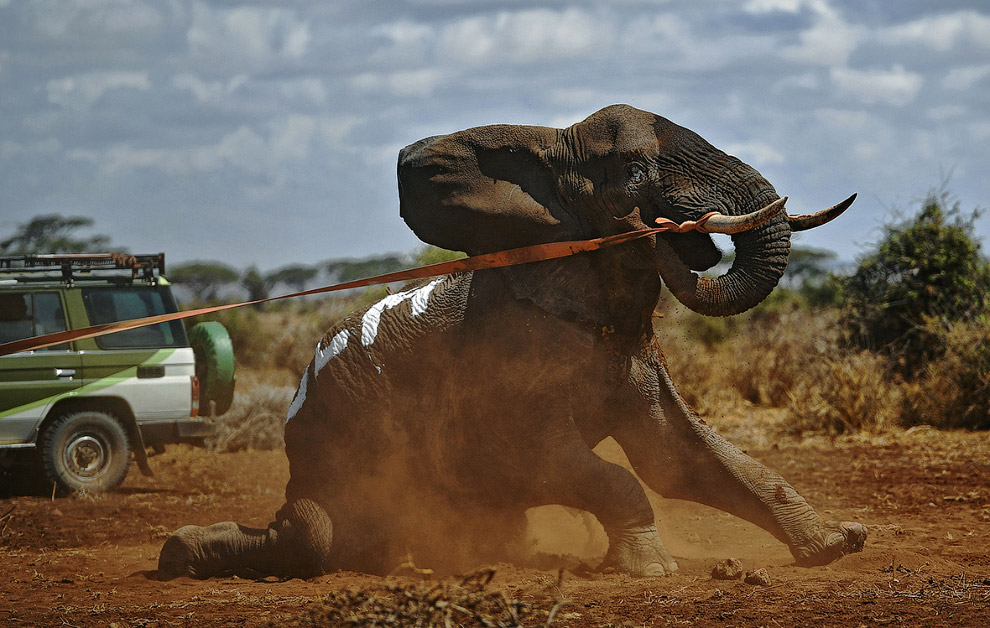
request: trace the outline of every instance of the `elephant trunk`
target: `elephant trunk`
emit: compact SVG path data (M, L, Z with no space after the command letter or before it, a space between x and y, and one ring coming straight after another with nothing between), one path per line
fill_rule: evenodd
M785 211L756 228L732 235L736 255L731 267L725 274L716 278L701 277L691 271L667 242L657 238L657 264L659 273L675 298L693 311L709 316L729 316L741 313L757 305L771 293L786 268L790 246L790 229ZM739 215L748 209L737 204L733 213ZM769 195L763 194L756 196L766 203ZM768 201L777 200L775 192Z

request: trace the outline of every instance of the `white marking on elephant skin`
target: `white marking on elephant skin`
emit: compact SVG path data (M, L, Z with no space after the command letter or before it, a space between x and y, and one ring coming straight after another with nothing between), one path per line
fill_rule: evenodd
M345 329L337 333L326 346L322 346L322 340L317 346L314 361L314 379L318 376L320 372L331 360L342 352L346 348L349 337L349 331Z
M306 398L308 381L309 367L308 365L302 376L300 384L287 412L286 424L293 418L294 418L304 403Z
M369 347L375 342L381 317L384 311L394 308L407 300L411 301L411 316L415 317L427 311L429 297L433 290L444 278L438 278L415 290L389 295L369 308L362 318L361 342L364 347Z

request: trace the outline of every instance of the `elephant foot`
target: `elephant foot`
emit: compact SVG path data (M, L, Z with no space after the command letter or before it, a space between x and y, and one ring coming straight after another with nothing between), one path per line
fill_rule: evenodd
M798 566L821 566L832 562L848 554L862 551L867 535L866 527L856 522L846 522L824 521L820 532L812 538L807 545L790 548Z
M226 573L248 572L255 575L268 575L309 577L327 573L330 569L330 551L333 535L332 522L323 508L311 500L301 499L284 506L276 516L276 520L265 530L244 527L232 522L219 523L208 526L184 526L167 539L161 550L157 575L160 580L187 577L202 579Z
M599 567L599 571L611 570L639 577L657 577L673 574L678 568L677 563L661 542L655 523L651 525L625 529L617 531L608 531L610 544L605 558Z
M331 548L333 541L333 524L325 509L311 499L298 499L282 507L276 515L276 522L270 525L278 531L277 564L278 575L284 575L300 577L311 577L325 574L332 570Z

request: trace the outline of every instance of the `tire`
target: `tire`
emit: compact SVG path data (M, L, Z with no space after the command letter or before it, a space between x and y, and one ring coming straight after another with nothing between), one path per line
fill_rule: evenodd
M46 474L61 494L82 493L96 493L112 490L121 484L127 475L132 451L124 427L112 414L98 411L84 410L58 417L42 434L41 452L42 462Z
M209 400L215 401L217 414L224 414L232 404L236 378L233 346L229 334L221 323L213 321L195 324L188 332L189 341L194 351L196 362L196 373L200 383L200 415L208 414Z

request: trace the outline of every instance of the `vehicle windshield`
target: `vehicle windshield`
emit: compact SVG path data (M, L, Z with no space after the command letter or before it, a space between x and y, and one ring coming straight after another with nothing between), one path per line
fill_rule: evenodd
M83 299L92 325L140 318L175 312L177 308L170 291L166 288L158 286L120 288L114 287L91 287L82 289ZM97 345L105 349L164 347L180 347L188 345L184 328L181 321L172 321L96 337Z

